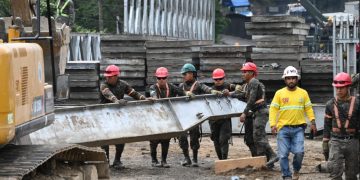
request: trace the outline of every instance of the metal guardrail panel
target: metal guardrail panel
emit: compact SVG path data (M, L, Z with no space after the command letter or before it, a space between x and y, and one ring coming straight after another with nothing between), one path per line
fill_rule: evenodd
M215 119L221 117L232 117L239 116L243 111L247 104L236 99L228 98L220 98L210 95L203 95L189 101L187 97L181 97L158 100L154 103L146 101L141 101L129 102L127 106L121 106L117 104L96 105L83 107L69 108L56 110L55 121L52 125L33 133L26 137L20 140L20 144L74 144L81 144L89 146L99 146L109 144L115 144L131 142L144 141L154 139L169 138L178 136L193 127L209 119Z

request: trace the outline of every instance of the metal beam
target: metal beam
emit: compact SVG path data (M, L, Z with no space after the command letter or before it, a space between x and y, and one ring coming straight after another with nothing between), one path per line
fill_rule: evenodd
M202 95L190 100L186 97L180 97L157 100L154 104L148 101L138 101L130 102L125 106L121 106L117 104L94 105L90 106L59 109L55 111L55 120L53 124L36 132L32 133L28 136L21 139L19 144L80 144L88 146L97 146L124 143L166 138L176 137L184 133L191 128L200 124L206 120L239 116L244 110L246 103L232 98L221 98L211 95Z

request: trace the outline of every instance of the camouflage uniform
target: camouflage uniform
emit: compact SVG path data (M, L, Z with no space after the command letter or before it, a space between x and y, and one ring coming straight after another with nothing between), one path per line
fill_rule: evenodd
M100 89L100 93L101 91L100 97L101 103L115 103L119 100L124 98L124 94L126 94L137 100L145 100L145 96L144 96L137 92L126 82L122 80L118 79L118 80L115 86L109 84L105 82L105 83L101 84ZM122 152L123 152L125 144L117 144L116 147L116 152L114 162L120 162ZM108 159L109 161L109 147L107 144L106 146L102 146L102 147L105 151Z
M231 118L226 118L228 119L216 120L210 120L209 122L211 133L211 140L213 140L215 148L217 155L220 160L225 159L227 159L228 154L229 144L228 142L231 136L232 131L231 126ZM219 91L222 91L226 89L230 92L235 90L235 86L236 85L225 82L223 85L219 86L212 86L212 89Z
M194 94L196 95L205 94L210 94L212 89L209 87L197 81L193 81L191 82L185 82L180 84L179 87L180 89L184 90L184 92L190 91ZM199 139L200 137L200 126L196 126L189 130L190 140L190 144L191 148L193 151L193 160L196 165L197 162L197 158L198 150L200 147ZM182 135L179 138L179 143L180 147L183 151L186 160L187 159L189 158L189 150L188 152L189 145L187 137L187 133ZM190 163L191 165L191 160Z
M344 171L344 166L343 164L345 160L345 175L346 179L357 179L356 175L357 175L359 166L358 161L359 143L358 136L359 124L360 124L358 120L359 116L359 100L352 96L351 100L343 101L337 100L334 98L327 102L326 106L324 122L324 138L330 139L330 151L329 160L327 164L327 167L330 172L330 177L333 179L342 179L342 175ZM351 103L354 103L353 108L351 108Z
M185 95L183 91L174 85L169 83L168 83L165 89L159 87L158 84L153 84L155 85L150 86L149 90L150 92L150 96L157 99L170 97L183 96ZM170 139L159 139L157 140L151 140L150 143L150 151L152 159L152 163L156 165L158 163L156 150L159 143L161 143L162 152L161 159L161 166L165 166L167 164L166 160L168 152Z
M261 156L266 155L268 162L272 158L276 157L276 155L269 144L266 134L265 128L268 118L268 110L265 103L265 87L258 79L252 78L249 82L247 87L245 96L247 101L247 105L244 112L247 117L252 117L253 129L253 139L256 153L255 156ZM252 113L249 112L252 111ZM246 119L249 120L251 119Z
M255 145L253 137L253 120L254 116L252 114L249 116L247 116L245 120L243 125L245 128L244 143L248 146L252 156L254 157L257 154ZM233 95L232 96L232 97L237 98L242 101L245 101L246 103L246 97L247 86L248 84L246 83L242 85L237 85L237 86Z

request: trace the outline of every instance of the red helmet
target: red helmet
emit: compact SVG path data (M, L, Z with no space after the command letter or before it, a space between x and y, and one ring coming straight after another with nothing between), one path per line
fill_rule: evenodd
M118 66L114 65L108 65L110 66L106 66L108 67L106 68L104 76L107 77L116 76L120 74L120 70Z
M161 67L157 68L155 75L157 77L167 77L168 75L168 69L164 67Z
M342 73L338 73L335 77L333 81L332 86L337 87L341 87L350 86L352 84L352 80L349 74L348 73L340 72Z
M246 62L241 69L241 71L251 71L255 72L256 75L257 73L257 67L254 63L250 62Z
M212 77L213 79L217 79L224 78L225 77L225 73L223 69L219 68L215 69L213 72L213 76Z

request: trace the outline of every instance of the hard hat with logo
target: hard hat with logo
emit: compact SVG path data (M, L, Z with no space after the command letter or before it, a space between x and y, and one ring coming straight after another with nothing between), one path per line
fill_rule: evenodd
M181 70L181 74L182 74L189 72L196 72L196 70L195 66L189 63L188 63L184 64L184 65Z
M214 70L212 76L213 79L220 79L225 77L225 73L223 69L219 68L218 68Z
M287 66L289 67L286 67L283 73L283 74L282 78L285 79L285 77L298 77L296 78L300 79L300 76L296 68L292 66Z
M108 67L106 68L104 76L107 77L116 76L120 74L120 70L118 66L114 65L108 65L110 66L106 66Z
M157 68L157 69L155 73L155 76L158 77L167 77L168 75L168 69L164 67L161 67Z
M257 73L257 68L256 64L255 64L251 62L247 62L244 64L243 65L241 69L241 71L251 71L255 72L255 76Z
M352 84L352 80L349 74L347 73L341 72L339 73L335 76L333 81L332 86L337 87L341 87L350 86Z

